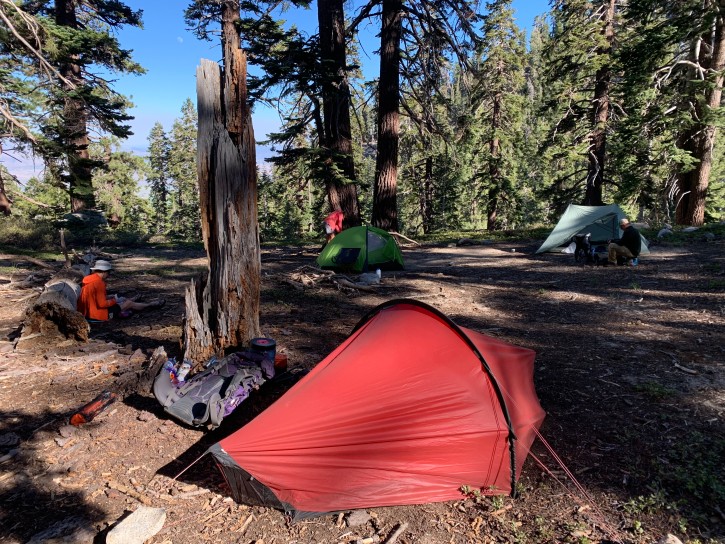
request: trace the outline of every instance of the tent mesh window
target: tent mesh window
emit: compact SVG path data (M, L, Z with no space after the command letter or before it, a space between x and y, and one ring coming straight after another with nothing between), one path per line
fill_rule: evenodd
M360 248L341 248L339 252L332 260L338 265L350 265L354 264L357 260L361 250Z

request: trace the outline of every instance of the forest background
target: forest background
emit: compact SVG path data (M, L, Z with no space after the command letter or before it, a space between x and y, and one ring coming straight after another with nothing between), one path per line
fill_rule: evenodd
M422 2L352 2L345 6L347 60L343 74L330 74L321 55L321 36L292 25L330 2L241 3L240 33L250 64L249 92L255 106L277 109L283 124L263 142L273 155L258 171L259 224L262 241L318 238L321 219L334 204L330 185L355 188L358 220L413 236L429 236L438 232L519 229L554 222L569 203L596 205L617 201L632 217L655 224L697 225L722 218L725 193L721 142L716 134L722 124L721 95L725 54L724 9L718 1L556 1L534 22L529 37L516 24L512 1L474 2L433 0ZM8 216L0 224L0 243L34 247L55 243L58 225L72 227L89 223L96 209L112 228L93 232L95 241L201 241L196 162L196 107L189 97L169 131L159 122L151 128L145 153L124 150L123 142L130 136L130 100L113 80L121 74L144 73L117 36L120 27L141 27L143 14L115 1L2 1L0 65L3 155L34 154L45 166L42 175L25 180L14 174L12 160L0 168L0 206ZM396 48L397 93L383 86L390 64L374 79L365 79L358 31L364 23L378 35L391 4L399 15L400 33ZM323 117L323 97L328 80L349 89L351 170L340 169ZM221 2L197 1L186 7L186 22L199 39L219 40L212 11ZM393 144L381 140L381 113L391 95L400 114ZM393 176L381 179L381 152L389 155L394 146Z

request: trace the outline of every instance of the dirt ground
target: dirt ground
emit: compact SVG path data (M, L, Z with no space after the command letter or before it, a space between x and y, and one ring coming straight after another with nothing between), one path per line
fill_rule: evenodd
M185 427L167 416L153 396L123 391L120 399L86 426L69 427L69 414L104 390L118 391L121 375L144 367L156 346L178 356L186 284L206 263L201 252L163 249L120 250L109 289L122 295L165 296L169 303L160 311L137 314L130 319L93 325L89 343L40 336L19 341L16 334L26 308L50 272L16 257L0 257L0 542L104 542L110 528L141 505L165 508L165 524L149 543L301 543L386 542L403 523L408 525L395 542L406 544L533 542L653 542L669 533L689 543L725 542L725 420L725 240L693 234L685 244L655 245L638 267L607 268L576 265L571 255L533 253L542 240L403 248L406 271L385 273L374 292L341 290L326 282L300 292L287 282L292 272L314 264L315 248L263 248L262 329L287 356L292 370L310 369L337 345L368 310L391 298L415 298L438 308L458 324L537 351L535 382L546 417L541 432L566 467L566 471L538 440L532 450L542 465L528 458L520 481L518 498L462 496L457 502L373 508L351 517L349 511L291 524L280 511L234 503L218 470L206 456L174 479L212 444L249 420L282 394L292 382L268 382L215 431Z

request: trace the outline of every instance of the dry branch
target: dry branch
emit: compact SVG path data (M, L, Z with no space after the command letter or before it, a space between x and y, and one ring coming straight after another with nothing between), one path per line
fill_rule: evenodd
M297 269L286 276L281 278L281 281L290 285L300 291L318 286L324 283L329 283L339 288L361 290L361 291L372 292L376 291L375 287L366 282L356 282L344 275L338 274L331 270L325 270L308 265L306 265Z
M674 366L676 369L680 370L689 374L695 375L699 373L695 370L688 368L677 363L675 363Z
M133 498L146 505L152 504L152 501L147 497L115 481L110 480L106 483L108 487L115 490L127 495Z
M408 527L408 522L403 522L405 523L400 524L393 534L386 540L385 540L384 544L393 544Z
M28 262L35 265L45 269L55 271L56 267L45 262L41 260L30 256L20 255L0 254L0 259L7 260L22 262Z
M405 236L399 233L394 231L390 231L389 234L394 237L401 238L415 245L420 246L422 245L420 243Z
M357 283L352 282L344 278L340 278L338 279L334 279L333 281L340 286L343 287L369 292L375 292L376 288L372 286L367 284Z

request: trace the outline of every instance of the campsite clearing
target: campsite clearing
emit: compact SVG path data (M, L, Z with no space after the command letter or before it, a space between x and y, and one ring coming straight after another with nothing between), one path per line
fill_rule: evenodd
M315 265L315 248L264 248L262 254L263 284L261 318L263 332L274 339L294 370L310 369L341 343L364 314L386 300L397 298L418 299L440 310L459 325L537 352L534 381L546 416L541 432L589 496L582 496L538 440L532 450L545 469L529 457L524 467L517 499L482 497L473 490L459 500L414 506L369 508L364 515L334 514L290 524L280 511L232 502L222 476L208 455L173 479L211 445L257 415L295 381L268 382L213 432L184 427L165 415L155 398L120 390L124 397L83 427L67 426L68 415L105 389L117 390L120 380L143 367L151 351L162 344L170 355L177 355L183 309L183 290L189 278L204 267L203 253L186 250L125 250L109 289L122 295L136 292L168 298L162 312L141 314L124 321L93 325L89 344L33 336L14 345L5 338L17 328L46 271L20 257L1 256L0 276L27 280L21 290L0 285L0 543L38 541L90 542L139 505L166 508L166 522L152 543L218 542L339 543L377 536L382 542L407 523L395 542L411 544L514 542L652 542L669 532L692 544L725 542L725 483L721 467L725 452L725 245L721 234L709 240L696 232L678 245L654 244L638 267L603 268L575 265L573 255L534 254L542 239L459 246L438 245L403 250L406 271L383 272L381 283L365 290L338 289L328 281L297 290L288 281L301 267Z

